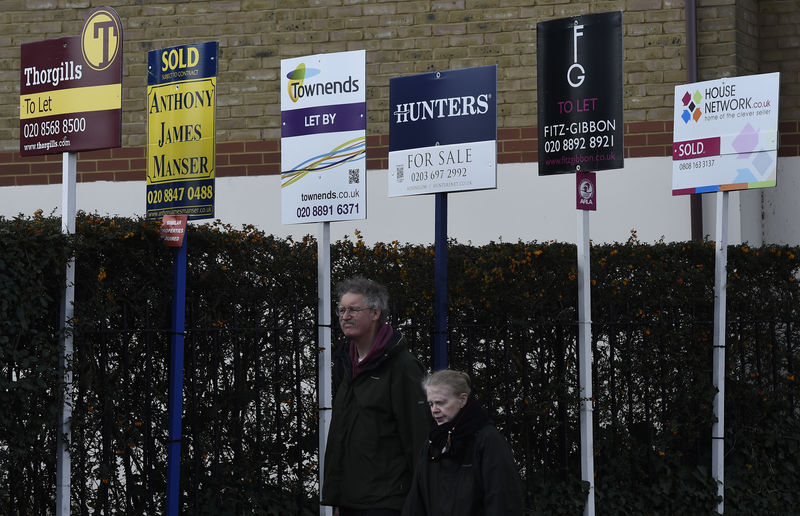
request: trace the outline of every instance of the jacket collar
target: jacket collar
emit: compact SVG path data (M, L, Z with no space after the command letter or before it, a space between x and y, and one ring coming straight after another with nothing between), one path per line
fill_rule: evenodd
M402 334L399 330L394 329L391 337L386 344L382 353L374 357L360 369L359 376L365 372L373 370L377 368L406 347L405 341ZM341 350L338 354L345 371L345 380L349 381L353 379L353 368L349 353L349 343L345 346L341 346Z

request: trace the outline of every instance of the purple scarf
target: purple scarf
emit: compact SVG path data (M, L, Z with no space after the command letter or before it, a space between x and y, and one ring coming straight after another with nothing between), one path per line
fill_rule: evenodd
M380 356L393 334L393 328L389 325L384 323L379 330L372 347L365 357L360 362L358 359L358 351L355 342L351 340L349 349L352 366L352 378L355 378L375 357Z

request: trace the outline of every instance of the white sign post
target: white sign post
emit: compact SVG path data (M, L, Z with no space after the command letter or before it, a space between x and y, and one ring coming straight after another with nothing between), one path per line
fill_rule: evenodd
M726 323L726 298L729 191L776 186L779 73L727 78L684 85L675 87L673 162L673 195L717 192L714 300L713 384L717 390L713 403L715 422L712 427L712 476L717 483L719 500L716 511L723 515L724 505L724 414Z
M589 211L595 211L597 190L594 175L595 171L624 167L622 81L622 13L618 11L557 19L537 23L539 162L539 175L576 173L577 192L578 326L581 478L588 486L583 516L594 516L595 510L593 425L592 362Z
M579 358L580 416L581 463L582 480L589 482L591 492L587 498L584 514L590 516L595 515L595 506L593 493L594 483L593 452L593 401L591 359L592 355L591 342L591 316L590 247L589 210L578 210L578 239L577 243L578 267L578 306L579 318L578 325L579 337L578 342Z
M62 153L62 232L71 235L76 231L76 168L78 151L121 147L122 111L122 24L115 10L109 7L98 7L90 11L79 35L22 44L20 51L20 155L26 156ZM59 361L60 401L56 456L56 516L70 516L71 471L70 452L73 386L72 361L74 351L72 322L74 318L75 260L72 256L66 264L64 289L61 296L60 323L62 354ZM58 71L60 80L37 81L37 70L56 76Z
M717 481L717 493L720 498L717 508L718 514L723 514L724 498L724 427L725 364L726 330L726 303L728 220L728 191L717 192L716 223L715 271L714 294L715 292L713 351L713 384L717 390L713 402L713 409L715 420L712 426L712 477Z
M331 371L331 312L330 221L366 219L366 51L356 51L300 57L281 61L281 175L282 223L287 224L321 222L318 243L318 332L319 488L321 497L324 481L325 452L331 417L332 398ZM333 507L320 505L320 516L331 516Z
M73 395L72 368L71 364L74 352L72 329L70 323L74 317L75 271L75 260L72 256L66 264L65 286L62 294L60 316L60 326L63 352L59 364L59 376L63 383L62 399L57 440L56 516L70 516L70 485L71 465L69 447L71 439L71 426ZM65 152L62 156L62 233L73 236L76 228L76 176L77 153Z
M324 222L320 225L320 235L318 241L318 345L319 350L318 377L319 381L318 394L319 426L319 488L321 496L324 478L325 453L331 418L332 400L331 369L332 365L331 356L331 288L330 259L330 222ZM320 505L320 516L332 516L332 507Z

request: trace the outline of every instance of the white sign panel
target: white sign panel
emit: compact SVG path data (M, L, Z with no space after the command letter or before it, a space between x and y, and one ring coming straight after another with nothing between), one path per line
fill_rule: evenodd
M366 91L365 50L286 59L281 61L281 176L282 222L286 224L357 219L366 219Z
M727 78L684 85L675 87L673 162L673 195L769 187L776 186L779 72L750 76Z

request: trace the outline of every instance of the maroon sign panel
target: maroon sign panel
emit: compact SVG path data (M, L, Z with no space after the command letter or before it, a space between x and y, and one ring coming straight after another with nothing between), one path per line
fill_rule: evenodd
M576 172L576 209L588 211L596 211L597 201L596 174L592 172L579 172Z
M20 154L25 156L121 147L122 43L122 25L116 12L111 7L100 7L91 12L85 22L81 35L64 37L21 45L20 90Z

